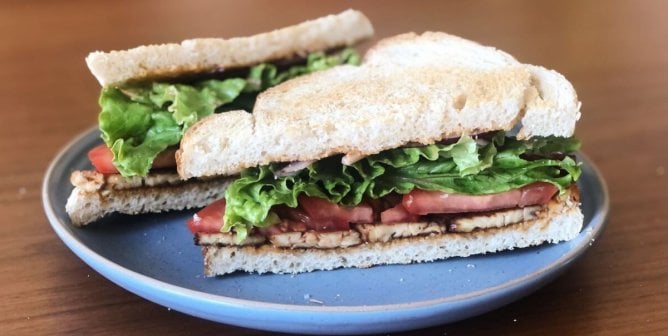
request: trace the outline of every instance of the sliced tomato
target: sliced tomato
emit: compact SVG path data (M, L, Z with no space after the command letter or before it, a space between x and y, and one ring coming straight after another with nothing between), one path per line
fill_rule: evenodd
M419 218L419 215L408 212L404 207L402 203L398 203L398 204L381 212L380 217L381 223L389 224L390 223L406 223L417 222Z
M470 195L418 190L414 190L408 194L404 195L402 202L405 209L410 213L424 215L428 214L478 212L540 204L545 204L553 197L557 190L556 187L548 183L539 182L520 188L500 193L485 195Z
M369 205L363 204L350 208L347 208L350 216L348 220L351 223L370 223L374 222L374 215L372 207Z
M216 233L220 232L223 226L223 219L226 203L224 198L209 205L198 212L187 222L188 227L192 233Z
M539 204L545 204L558 192L558 188L554 185L550 183L544 182L538 182L530 185L526 186L521 189L521 195L518 204L520 207Z
M346 211L336 204L320 198L304 196L299 196L299 205L304 212L308 219L304 222L312 229L318 231L328 231L349 230L350 228L348 219L349 215Z
M88 152L88 157L91 162L97 171L103 174L118 174L119 172L113 163L113 153L104 143L95 147ZM170 168L176 166L175 156L176 148L168 148L156 157L151 168Z
M97 171L103 174L116 174L120 172L117 169L113 164L113 154L109 148L104 144L102 144L95 147L88 152L88 157L91 162Z
M316 197L309 197L303 195L299 197L299 204L309 219L306 224L316 231L327 231L350 230L350 223L369 223L373 222L373 210L370 205L363 204L353 207L349 207L341 206L332 202Z
M484 195L475 195L453 194L435 191L414 190L404 196L402 203L405 209L411 213L422 215L437 213L455 213L483 211L512 207L516 205L520 195L519 189L498 194Z

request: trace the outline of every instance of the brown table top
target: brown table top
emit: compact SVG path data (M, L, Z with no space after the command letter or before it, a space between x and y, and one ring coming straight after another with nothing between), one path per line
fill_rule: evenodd
M366 13L374 23L378 38L409 31L446 31L501 48L525 62L555 68L572 81L584 106L576 135L583 141L583 150L595 161L607 181L611 195L611 211L605 232L589 251L564 274L533 294L500 309L456 323L402 334L446 335L497 335L572 334L583 335L668 334L668 243L668 175L668 142L665 137L668 125L668 1L506 1L446 2L389 1L344 3L295 1L284 2L258 1L227 3L199 1L127 1L105 2L71 1L6 1L0 4L0 152L0 273L0 334L112 334L119 335L226 334L261 335L269 333L219 324L172 311L127 292L96 273L72 253L55 235L42 211L40 188L45 169L59 148L77 134L96 124L99 87L82 60L89 51L123 49L143 44L179 41L191 37L248 35L355 6Z

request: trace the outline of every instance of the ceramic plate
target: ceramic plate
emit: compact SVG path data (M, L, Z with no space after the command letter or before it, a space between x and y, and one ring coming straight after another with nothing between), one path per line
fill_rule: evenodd
M608 195L603 179L591 162L581 155L583 172L580 182L585 223L583 230L576 238L568 242L467 258L455 258L439 262L410 265L379 266L367 269L344 269L293 275L260 275L239 273L217 278L207 278L202 275L202 257L184 223L193 211L134 216L114 215L82 229L72 227L64 209L71 188L68 177L72 170L90 168L85 152L100 143L98 130L89 130L67 145L54 160L47 171L43 185L43 203L46 214L55 232L72 251L95 270L118 285L148 300L193 316L233 325L273 331L320 334L352 334L393 332L448 323L490 311L525 296L545 284L563 271L586 250L602 231L608 210Z

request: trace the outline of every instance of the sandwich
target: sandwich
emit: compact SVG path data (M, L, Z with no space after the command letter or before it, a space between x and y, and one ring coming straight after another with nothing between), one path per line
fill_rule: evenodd
M225 176L230 179L223 197L197 213L187 222L197 244L202 248L206 276L216 276L238 271L258 273L295 273L342 268L435 261L570 240L578 234L583 224L577 181L581 171L575 156L580 142L573 136L581 105L572 84L556 71L520 62L503 51L444 33L430 32L420 34L408 33L384 39L369 49L359 66L344 65L303 76L270 88L259 95L251 114L238 110L203 118L187 131L176 154L178 175L183 179Z
M297 77L343 64L357 64L360 60L359 55L350 47L374 34L371 23L361 12L348 10L336 15L330 15L273 31L252 36L226 39L208 38L187 40L180 43L144 46L122 51L89 53L86 60L88 67L101 85L99 124L103 144L91 149L88 155L95 170L74 171L70 179L74 187L65 207L74 225L86 225L114 212L133 214L185 209L204 206L221 197L228 183L225 178L205 178L181 179L176 172L175 152L185 131L199 120L209 115L234 110L251 111L257 95L268 88Z

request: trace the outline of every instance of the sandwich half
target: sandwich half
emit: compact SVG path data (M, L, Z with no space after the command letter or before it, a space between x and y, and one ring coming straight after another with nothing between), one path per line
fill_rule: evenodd
M574 155L580 144L573 136L576 122L580 117L580 103L573 87L561 74L545 68L521 63L505 52L444 33L429 32L419 35L411 33L384 39L369 50L360 66L341 66L301 77L271 88L259 95L252 114L239 110L204 118L187 131L176 156L181 178L231 177L223 198L194 215L188 223L204 253L205 275L212 276L239 271L262 273L295 273L339 268L422 262L487 253L569 240L576 236L584 225L576 182L581 171Z
M226 39L210 38L187 40L177 44L148 45L122 51L92 52L86 59L87 65L101 85L99 126L104 144L92 149L88 155L95 170L73 172L70 179L74 187L65 207L74 225L85 225L113 212L129 214L175 210L204 206L222 196L227 183L225 178L195 178L184 180L177 175L174 154L185 131L200 119L212 114L241 109L251 111L257 95L268 88L297 77L343 64L358 64L360 59L356 52L348 47L371 36L373 29L368 19L358 11L348 10L336 15L330 15L273 31L252 36Z

